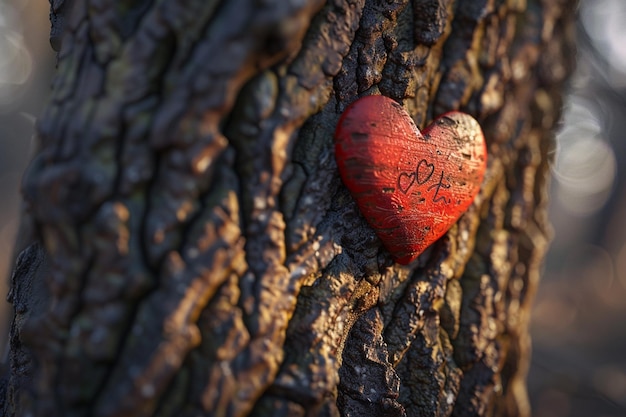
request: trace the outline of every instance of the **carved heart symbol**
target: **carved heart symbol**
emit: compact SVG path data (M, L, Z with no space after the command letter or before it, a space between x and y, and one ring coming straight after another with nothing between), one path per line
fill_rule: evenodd
M418 164L416 174L417 181L419 185L423 185L430 179L434 172L434 164L428 163L426 159L422 159ZM423 172L422 166L426 167L426 175ZM419 173L422 172L422 175Z
M400 191L406 194L415 181L416 177L416 172L410 173L401 172L398 178L398 187Z
M366 96L351 104L341 116L335 134L335 151L340 174L344 183L350 191L364 216L397 262L403 264L408 264L446 232L470 206L480 188L486 166L487 152L483 134L477 121L466 113L450 112L439 117L421 133L401 105L384 96Z

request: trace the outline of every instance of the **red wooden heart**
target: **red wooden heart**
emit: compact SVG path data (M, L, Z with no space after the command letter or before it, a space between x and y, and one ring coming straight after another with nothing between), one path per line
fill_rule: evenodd
M439 117L421 133L401 105L384 96L366 96L351 104L341 116L335 134L335 152L340 174L366 219L397 262L403 264L410 263L431 244L444 235L473 202L482 182L486 166L487 152L483 134L477 121L466 113L450 112Z

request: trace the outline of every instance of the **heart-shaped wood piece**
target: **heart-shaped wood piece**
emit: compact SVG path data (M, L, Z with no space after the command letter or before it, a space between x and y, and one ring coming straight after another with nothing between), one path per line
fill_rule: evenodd
M410 263L429 246L446 233L472 203L481 186L486 166L487 152L482 130L474 118L462 112L449 112L439 117L421 133L401 105L384 96L366 96L352 103L341 116L335 134L335 152L341 178L355 199L362 213L396 261L402 264Z

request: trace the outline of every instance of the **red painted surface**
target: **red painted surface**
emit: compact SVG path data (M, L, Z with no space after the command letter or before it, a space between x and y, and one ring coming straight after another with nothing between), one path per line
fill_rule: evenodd
M362 213L397 262L403 264L410 263L431 244L444 235L472 203L481 186L486 166L487 152L483 134L477 121L466 113L450 112L439 117L421 133L401 105L384 96L366 96L351 104L341 116L335 134L336 159L342 179L356 201Z

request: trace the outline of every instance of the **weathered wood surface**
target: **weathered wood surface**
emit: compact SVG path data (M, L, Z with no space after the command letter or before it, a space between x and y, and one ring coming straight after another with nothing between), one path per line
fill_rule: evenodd
M63 38L53 32L53 45L61 47L51 103L38 124L40 147L23 181L27 212L22 239L33 242L21 256L9 294L16 313L12 329L9 372L1 387L0 402L6 416L331 416L529 416L525 379L529 356L528 314L550 233L546 218L546 187L553 128L559 116L561 87L571 67L574 3L566 1L406 0L159 1L92 0L53 2L55 22L64 22ZM395 265L359 212L338 175L333 153L333 132L341 111L360 95L378 92L403 103L420 129L441 112L458 109L474 115L482 124L489 147L489 164L483 187L475 202L450 232L410 266Z

